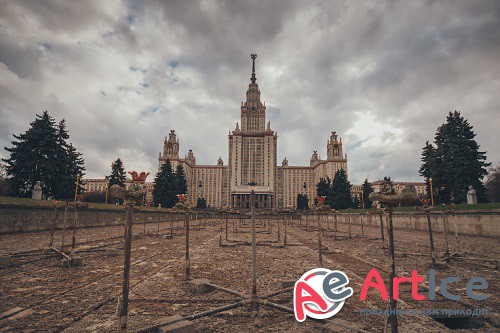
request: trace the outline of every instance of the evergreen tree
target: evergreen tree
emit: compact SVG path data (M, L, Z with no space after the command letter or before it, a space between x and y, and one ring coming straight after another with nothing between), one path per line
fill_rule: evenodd
M500 202L500 165L495 166L497 167L491 167L489 171L490 171L485 182L485 186L487 191L487 197L489 202Z
M433 151L427 143L422 156L423 163L419 173L425 177L432 176L433 180L433 186L436 191L438 201L447 203L451 201L462 202L466 202L466 194L470 185L476 190L479 203L486 201L485 189L482 180L487 173L487 167L491 164L486 162L486 152L479 151L479 146L474 139L476 135L467 120L461 116L459 112L455 111L449 113L444 124L438 128L435 137Z
M177 194L186 194L187 192L187 183L182 164L178 164L176 169L175 176L175 190Z
M72 144L67 142L69 135L66 129L65 121L64 119L59 122L57 132L58 154L59 156L57 160L58 164L59 180L54 184L54 188L58 188L55 196L62 199L74 199L75 185L78 178L79 180L77 192L80 193L83 189L81 186L81 179L84 173L83 172L85 169L83 165L84 163L83 159L81 155Z
M372 206L372 202L371 201L369 198L369 194L373 192L374 190L371 184L371 182L370 184L366 178L364 182L362 185L362 191L363 195L362 200L362 206L364 201L364 208L369 208Z
M351 185L347 179L347 175L344 169L339 169L335 174L334 180L333 180L331 188L332 198L332 208L339 210L342 209L350 208L352 204L352 201L350 193Z
M202 209L207 208L207 204L205 198L198 198L197 200L197 204L196 208L200 208Z
M331 190L331 180L327 177L326 179L322 178L320 180L316 186L317 188L317 196L326 196L324 204L327 205L331 205L332 201ZM315 206L317 203L316 197L314 201Z
M32 188L37 181L41 181L42 191L46 197L53 197L57 199L67 199L73 197L68 194L74 192L74 182L69 186L70 179L76 180L77 173L82 174L84 170L82 157L67 141L69 136L65 128L64 120L57 125L48 112L44 111L42 115L36 115L36 119L30 124L30 128L24 133L13 137L18 141L12 141L12 148L4 148L11 154L9 158L5 159L7 176L10 176L10 180L13 191L18 195L25 197L30 196Z
M175 176L169 159L167 159L156 176L154 181L153 196L155 206L161 205L162 207L169 208L173 207L178 201L176 195L179 194L176 187Z
M109 182L108 183L108 188L111 188L111 186L116 185L123 187L125 186L126 175L123 163L119 157L118 159L113 162L111 166L111 173L108 177Z
M305 210L309 209L309 200L307 195L305 194L298 194L297 197L297 209L301 210Z
M419 174L425 179L426 186L426 190L430 197L430 185L429 178L435 178L435 170L437 170L436 165L436 153L434 147L427 141L425 145L422 150L422 156L421 158L422 164L419 170Z

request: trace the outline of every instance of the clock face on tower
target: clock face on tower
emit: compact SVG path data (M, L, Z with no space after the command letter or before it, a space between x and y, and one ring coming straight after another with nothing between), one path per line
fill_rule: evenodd
M168 145L168 147L172 147L172 143L169 142Z
M339 146L336 142L334 145L334 148L338 148Z

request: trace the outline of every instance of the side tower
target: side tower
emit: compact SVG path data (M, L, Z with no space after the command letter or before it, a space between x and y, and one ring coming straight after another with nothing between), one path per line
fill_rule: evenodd
M252 54L252 71L251 80L246 93L246 101L241 103L241 129L237 122L235 130L229 133L228 189L229 193L229 206L236 208L250 208L250 193L253 189L256 194L256 207L269 209L276 207L276 176L277 154L277 133L271 130L270 122L266 123L266 106L260 101L260 91L256 81L255 64L256 54Z

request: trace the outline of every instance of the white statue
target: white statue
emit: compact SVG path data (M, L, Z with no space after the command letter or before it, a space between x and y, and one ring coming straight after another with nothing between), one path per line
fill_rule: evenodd
M42 198L42 188L40 184L40 181L37 181L33 188L32 193L32 199L41 200Z
M472 185L469 186L469 190L467 193L467 204L477 204L477 195L475 190L474 190Z

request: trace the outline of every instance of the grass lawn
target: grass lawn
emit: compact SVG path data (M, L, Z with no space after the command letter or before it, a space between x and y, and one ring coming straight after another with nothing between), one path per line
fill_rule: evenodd
M28 198L6 197L0 195L0 205L38 206L45 207L49 207L53 205L52 200L36 200ZM500 211L500 203L488 203L484 204L471 205L463 204L456 205L456 210L465 211L463 210L486 211L493 211L495 210ZM94 203L88 203L88 208L100 210L123 210L124 206L112 204ZM350 210L340 210L340 212L350 212L355 213L372 211L372 209L352 209ZM416 211L415 206L410 207L395 207L394 211ZM159 209L155 207L140 207L141 210L147 210L156 211ZM431 210L437 211L441 211L442 207L440 206L436 206ZM446 205L444 210L451 210L450 206ZM165 211L169 211L166 208Z
M17 205L22 206L45 207L50 207L54 204L52 200L36 200L28 198L6 197L0 195L0 205ZM88 203L88 208L92 209L103 210L118 210L123 211L125 207L121 205L98 203ZM156 211L159 209L156 207L141 207L140 210L147 210Z
M482 203L477 205L457 204L454 210L461 211L465 211L469 210L478 211L491 211L500 210L500 203ZM415 205L410 207L394 207L394 211L408 212L409 211L415 211ZM373 209L352 209L350 210L340 210L340 212L357 212L355 213L364 212L369 212ZM432 211L442 211L442 205L432 207ZM445 205L445 210L451 210L450 205Z

